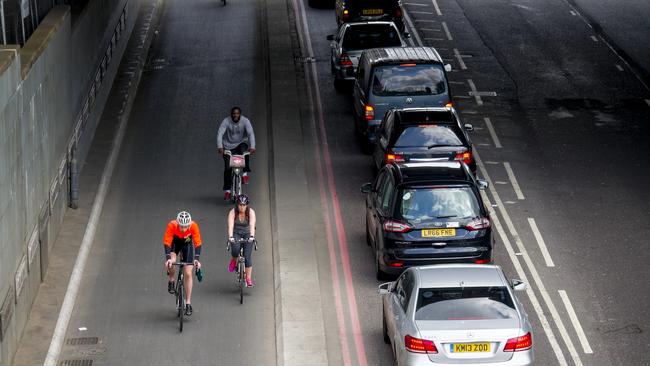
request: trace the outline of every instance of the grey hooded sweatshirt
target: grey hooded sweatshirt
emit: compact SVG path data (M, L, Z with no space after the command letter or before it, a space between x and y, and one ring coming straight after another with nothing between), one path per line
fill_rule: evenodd
M233 149L243 142L248 141L249 148L255 148L255 135L250 120L242 115L240 118L239 122L233 122L230 116L224 119L220 125L217 134L217 148Z

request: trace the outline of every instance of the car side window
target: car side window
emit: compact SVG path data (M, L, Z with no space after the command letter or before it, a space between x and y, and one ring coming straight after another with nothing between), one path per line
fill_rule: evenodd
M405 276L401 275L397 281L394 292L396 297L396 299L403 311L406 312L405 301L405 297L406 295L404 287L405 283L404 284Z
M387 175L387 173L385 170L381 172L380 173L375 182L374 189L378 194L381 198L381 193L379 193L382 186L382 184L385 179Z
M345 32L347 28L348 27L341 27L337 36L336 37L336 41L339 42L343 39Z
M390 114L387 114L386 117L385 130L386 138L388 139L390 136L392 132L394 122L394 118L395 116L394 112L390 112Z
M402 306L405 311L407 310L413 290L414 280L412 273L408 272L404 272L404 278L402 282L402 287L404 291L404 297L402 300Z
M392 178L389 176L383 185L381 195L381 207L383 212L386 213L390 206L390 204L393 194L394 183Z

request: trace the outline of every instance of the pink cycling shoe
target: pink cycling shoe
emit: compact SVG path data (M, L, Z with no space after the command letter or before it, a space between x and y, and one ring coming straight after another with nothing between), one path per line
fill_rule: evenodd
M232 258L231 259L228 267L228 271L233 273L236 267L236 259Z

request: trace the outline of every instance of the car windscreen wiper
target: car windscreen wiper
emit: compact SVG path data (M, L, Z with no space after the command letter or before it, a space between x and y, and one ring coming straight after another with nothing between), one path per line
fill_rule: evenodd
M438 219L446 218L450 218L457 217L457 215L444 215L442 216L437 216Z

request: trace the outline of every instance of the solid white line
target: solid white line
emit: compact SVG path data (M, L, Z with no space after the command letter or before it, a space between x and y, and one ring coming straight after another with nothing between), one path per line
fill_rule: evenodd
M91 211L89 219L69 281L49 348L44 362L44 366L56 366L58 361L76 300L89 254L93 244L95 235L114 169L117 161L129 118L127 113L122 115L113 143L113 146L103 172Z
M577 13L575 11L571 10L570 12L572 16L577 16Z
M481 96L480 96L476 87L472 79L468 79L468 83L475 99L477 104L480 106L484 105L483 104L483 102Z
M498 137L491 121L489 117L483 117L489 132L494 142L495 149L496 148L502 148L502 146Z
M618 71L622 72L624 71L623 66L622 68L619 64L615 64L615 66L618 70Z
M492 208L497 206L491 203L485 191L480 192L489 209L494 226L499 234L510 259L513 264L519 278L530 285L526 287L526 292L530 300L534 310L538 317L545 334L558 360L559 366L567 366L568 364L552 328L538 299L532 288L532 284L528 279L518 257L523 255L515 251L498 217ZM491 181L486 169L476 151L475 152L478 166L481 171L484 178L489 182Z
M437 0L432 0L433 5L436 11L436 14L439 16L443 15L442 14L440 10L439 6L437 2Z
M498 193L491 183L489 189L502 216L510 233L514 239L519 252L530 272L534 282L538 289L556 324L559 331L576 366L583 366L582 362L558 312L543 283L517 231ZM477 151L474 151L475 157L483 175L488 182L491 181L487 172L481 161Z
M517 180L509 162L504 162L503 164L506 170L508 176L510 180L517 197L520 200L524 200L525 198L522 191L521 190Z
M442 24L442 26L445 32L447 37L449 41L453 40L453 38L450 32L446 23L446 22L443 21Z
M534 219L535 218L528 218L529 225L530 225L537 242L539 246L547 267L553 267L555 266L542 236Z
M588 354L592 354L593 352L592 348L591 348L585 333L582 327L573 307L567 294L565 290L558 290L559 294L562 299L567 310L569 316L577 334L583 348L583 352Z
M592 35L591 37L592 41L597 42L598 42L598 41L597 37Z
M405 19L407 23L409 28L411 29L411 33L414 37L417 44L415 45L419 46L423 46L423 43L419 35L417 30L414 26L407 12L404 12L404 19Z
M466 70L467 68L458 49L454 48L454 50L453 48L454 54L458 61L459 65L462 70Z

